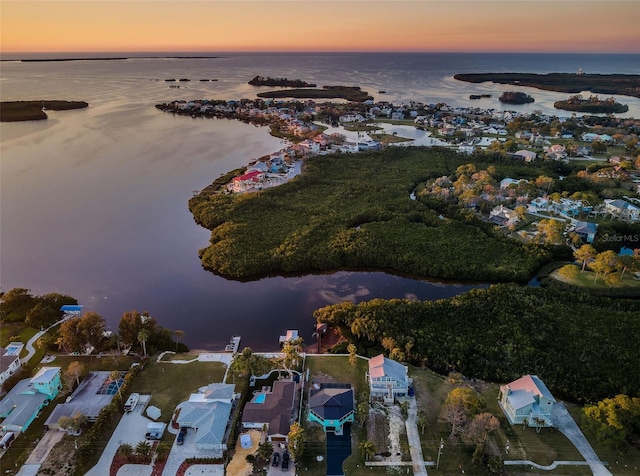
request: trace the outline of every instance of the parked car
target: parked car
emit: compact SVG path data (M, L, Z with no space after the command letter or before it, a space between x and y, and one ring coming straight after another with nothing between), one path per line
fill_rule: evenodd
M186 436L187 432L187 428L186 427L182 427L179 432L178 435L176 443L178 445L182 445Z
M278 452L274 452L272 466L276 467L279 466L280 460L280 453Z
M282 460L282 464L281 468L283 471L287 471L289 467L289 460L290 458L288 453L286 451L283 455Z

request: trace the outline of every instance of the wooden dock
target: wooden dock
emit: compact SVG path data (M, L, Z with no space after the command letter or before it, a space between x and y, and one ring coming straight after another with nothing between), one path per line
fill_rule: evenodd
M239 347L241 338L241 336L233 336L230 340L229 344L226 345L225 350L225 351L234 353L238 352Z

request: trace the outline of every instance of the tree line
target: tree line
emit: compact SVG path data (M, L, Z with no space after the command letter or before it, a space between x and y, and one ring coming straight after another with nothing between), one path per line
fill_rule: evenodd
M640 350L633 339L640 334L640 303L634 300L614 299L560 289L523 287L513 284L498 284L485 289L477 289L449 299L422 302L396 299L388 300L376 299L356 305L346 302L318 309L313 313L317 320L335 326L346 340L358 346L358 354L372 356L384 351L393 359L425 366L444 374L455 370L468 376L499 382L507 382L529 373L537 374L557 396L579 402L588 402L622 393L637 395L640 391Z

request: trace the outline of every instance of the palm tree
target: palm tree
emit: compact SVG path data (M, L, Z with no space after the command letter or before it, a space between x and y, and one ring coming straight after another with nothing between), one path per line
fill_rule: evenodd
M119 446L116 453L128 459L130 458L130 457L133 453L133 448L130 444L126 443L124 443Z
M359 447L362 457L364 457L365 461L372 459L376 452L374 443L370 440L364 440L359 443Z
M157 446L155 450L157 460L160 461L165 461L170 453L171 447L167 442L160 442Z
M176 337L176 350L177 350L180 339L184 337L185 333L183 330L176 329L174 332L174 333Z
M135 448L135 451L136 455L143 457L148 457L151 453L151 446L149 442L143 440L143 441L138 442Z
M138 333L137 337L139 342L142 344L143 348L143 355L145 356L147 355L146 350L146 342L149 336L149 332L144 328L142 328Z
M119 396L122 403L122 398L120 390L121 390L120 384L121 372L117 370L113 370L110 374L110 376L109 376L112 381L116 382L117 389L117 393Z

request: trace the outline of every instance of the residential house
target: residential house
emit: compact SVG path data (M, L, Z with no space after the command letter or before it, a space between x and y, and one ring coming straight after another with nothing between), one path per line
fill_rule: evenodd
M267 440L271 442L288 442L288 435L291 423L295 420L295 382L291 380L275 380L270 390L266 388L256 393L250 402L245 404L242 417L242 429L262 429L265 425L267 429Z
M551 411L556 401L544 383L536 375L526 375L506 385L500 386L499 399L499 403L503 411L512 425L519 424L526 424L531 427L549 427L553 426L551 420Z
M494 208L490 213L489 218L491 222L497 225L502 226L509 226L517 224L521 220L515 212L515 211L503 206L504 205L499 205Z
M567 156L566 148L560 144L554 144L547 149L546 154L547 158L554 160L564 160Z
M408 367L401 364L381 354L370 359L368 371L366 375L370 390L370 399L375 400L382 400L386 403L393 403L396 397L403 397L408 394L408 390L411 384L408 374Z
M77 413L83 414L88 422L96 422L101 410L110 403L117 394L121 382L112 380L110 371L94 371L89 373L81 382L65 403L58 404L45 422L45 427L49 429L64 430L57 424L62 416L71 417Z
M537 155L535 152L528 150L520 150L514 153L514 158L518 158L521 160L523 160L528 163L532 162L536 159Z
M342 435L344 424L355 421L354 402L354 393L350 384L330 383L325 383L316 388L311 388L309 399L309 412L308 417L309 421L316 422L322 425L324 432L331 431L338 435Z
M13 388L0 402L0 418L5 418L0 425L0 430L4 431L21 432L26 430L39 414L42 408L57 396L62 387L60 375L61 367L43 367L32 379L24 379L18 382Z
M521 183L527 183L529 182L525 179L515 179L509 178L507 177L500 181L500 187L501 189L505 189L512 185L517 185Z
M230 184L228 184L227 189L232 192L239 193L261 188L261 184L264 177L264 173L258 170L254 170L233 178Z
M640 208L624 200L620 199L604 199L604 206L606 210L613 215L621 219L626 220L633 222L640 220Z
M23 348L23 344L19 342L12 342L5 348L0 346L0 386L4 383L8 377L12 375L20 368L21 364L19 356L20 352Z
M216 383L206 386L203 391L191 395L188 401L183 403L176 422L182 427L195 429L195 445L198 450L209 450L212 457L222 457L223 452L227 449L227 443L230 419L230 415L237 396L234 392L235 385L229 384Z
M597 224L593 223L580 221L576 221L574 229L572 231L578 235L581 239L587 243L591 243L594 241L597 230Z

